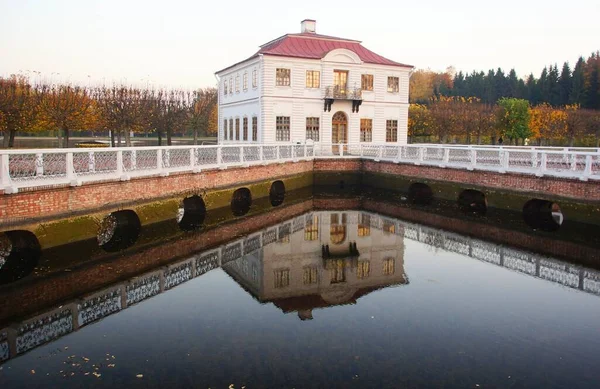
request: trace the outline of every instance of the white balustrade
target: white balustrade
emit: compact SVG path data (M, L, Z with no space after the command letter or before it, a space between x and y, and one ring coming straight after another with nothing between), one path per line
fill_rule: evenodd
M500 146L478 146L418 144L404 145L365 143L328 144L307 142L302 143L252 144L118 148L0 150L0 188L5 194L15 193L24 188L30 188L66 185L75 186L91 182L128 180L133 178L153 176L167 176L172 173L197 173L207 169L221 169L326 158L362 159L471 170L492 171L502 173L517 173L587 180L600 180L600 149Z

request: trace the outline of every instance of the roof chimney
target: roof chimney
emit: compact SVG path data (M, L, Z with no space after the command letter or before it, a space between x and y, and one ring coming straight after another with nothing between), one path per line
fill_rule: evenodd
M316 20L308 19L306 19L301 22L301 33L316 33Z

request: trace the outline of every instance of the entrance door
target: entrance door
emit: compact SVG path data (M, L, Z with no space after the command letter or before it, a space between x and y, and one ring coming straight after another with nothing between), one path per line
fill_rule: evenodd
M343 151L347 151L347 127L348 123L346 113L339 111L333 115L332 122L332 152L335 154L339 154Z

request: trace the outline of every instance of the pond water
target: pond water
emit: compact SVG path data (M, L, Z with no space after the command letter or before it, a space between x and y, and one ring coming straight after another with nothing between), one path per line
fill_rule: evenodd
M53 305L36 320L17 320L0 337L0 376L0 388L156 387L241 388L532 388L591 388L600 386L600 272L544 256L371 212L350 209L305 211L247 234L236 235L230 242L178 258L170 265L142 271L136 278L105 286L101 291ZM62 284L50 274L36 277L41 293L54 293ZM11 328L16 332L19 355L12 355L8 345ZM4 286L0 294L16 293L26 279L12 286ZM102 264L89 264L84 271L93 271Z

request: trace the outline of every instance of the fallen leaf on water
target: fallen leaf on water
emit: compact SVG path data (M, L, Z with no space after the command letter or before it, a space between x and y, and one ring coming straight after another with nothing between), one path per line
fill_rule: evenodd
M35 370L31 370L31 374L35 374Z
M143 374L139 374L135 376L138 378L143 378Z

